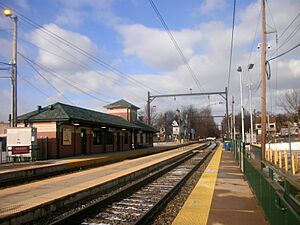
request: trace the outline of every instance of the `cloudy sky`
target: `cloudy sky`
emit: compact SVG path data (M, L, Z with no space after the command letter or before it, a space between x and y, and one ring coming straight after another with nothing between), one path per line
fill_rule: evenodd
M104 112L104 105L123 98L143 109L146 103L148 90L152 95L161 94L208 92L224 91L229 77L229 63L233 0L173 0L153 1L160 12L187 61L190 69L179 54L148 0L2 0L0 4L1 10L6 6L11 7L18 16L18 115L36 109L37 105L45 106L58 101ZM252 80L254 109L260 111L260 50L256 46L261 42L260 1L243 0L237 1L232 64L229 87L229 97L234 96L236 101L236 112L238 112L240 99L238 66L243 67L243 99L245 108L249 107L247 83ZM269 50L267 58L273 57L299 44L300 36L300 0L268 0L266 11ZM271 62L271 77L267 84L267 110L273 114L281 111L281 95L287 90L300 88L300 47L293 51ZM160 98L152 101L157 110L176 109L192 104L197 108L211 106L214 115L224 115L225 109L221 96L199 97ZM12 33L12 20L2 15L0 19L0 62L9 63L11 59ZM0 78L0 121L7 121L11 106L11 79ZM0 70L0 77L10 76L10 70ZM250 63L255 63L254 68L248 72L246 67ZM0 68L5 68L5 64L0 64ZM276 44L276 33L279 40Z

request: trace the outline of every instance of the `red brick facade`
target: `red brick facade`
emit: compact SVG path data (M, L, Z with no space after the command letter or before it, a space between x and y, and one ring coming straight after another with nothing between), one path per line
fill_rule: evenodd
M61 158L75 156L85 154L93 154L118 151L126 151L134 148L138 148L153 145L152 140L152 133L149 133L113 128L113 132L109 132L108 128L101 129L86 125L75 126L75 125L66 123L58 124L55 122L39 122L27 124L27 126L37 127L38 149L38 158L42 159ZM101 137L98 144L94 142L94 136L96 131L101 132ZM111 140L107 137L111 134ZM24 126L24 124L19 124L19 126Z

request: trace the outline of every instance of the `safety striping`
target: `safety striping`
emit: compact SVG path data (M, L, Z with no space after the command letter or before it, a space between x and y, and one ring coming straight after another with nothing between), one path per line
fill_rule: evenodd
M190 195L175 219L171 225L182 225L184 224L189 225L206 225L208 218L212 201L214 191L218 173L222 152L222 146L220 145L211 160L203 174Z

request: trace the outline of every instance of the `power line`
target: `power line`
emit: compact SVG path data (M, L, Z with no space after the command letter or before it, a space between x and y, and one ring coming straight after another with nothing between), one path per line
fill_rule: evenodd
M80 53L86 57L90 59L96 63L99 64L107 69L120 76L126 79L145 90L151 90L158 93L158 91L152 88L147 86L141 82L129 76L123 72L107 63L84 50L79 47L68 41L51 31L45 28L26 17L22 15L20 16L29 22L29 23L43 31L45 33L62 42L72 49Z
M24 56L22 57L27 59L25 60L27 60L32 64L36 65L37 66L41 69L45 70L45 71L50 73L59 79L64 81L65 82L70 86L84 94L89 96L97 100L98 101L108 104L106 103L110 103L109 102L99 98L83 90L75 85L71 83L70 82L70 81L65 78L62 78L64 77L58 75L53 71L52 71L49 69L47 69L47 70L37 63L28 58ZM74 81L73 83L75 83Z
M176 40L169 29L161 14L152 0L149 0L150 4L158 17L163 26L165 30L168 34L179 55L187 67L193 78L197 86L200 90L203 89L196 75L190 66L188 61L184 54L183 53Z
M248 60L248 64L249 66L252 56L253 51L254 53L254 48L256 45L255 41L256 42L257 31L258 29L258 23L259 25L261 15L261 11L260 11L258 16L256 25L254 35L252 41L251 49ZM259 82L258 80L257 84Z
M280 48L290 41L296 34L300 29L300 24L298 24L294 29L287 37L278 48L278 49Z
M41 77L54 89L59 93L70 103L74 105L75 105L72 101L65 96L63 92L62 92L58 89L44 76L38 71L26 57L24 57L24 55L18 52L18 53L28 64L37 74Z
M228 90L229 92L230 84L231 68L232 63L232 59L233 45L234 30L235 24L235 18L236 4L236 0L234 0L233 10L232 27L231 37L230 50L229 68L228 74L228 78L227 83Z
M60 58L68 62L81 67L89 70L90 68L90 66L82 61L77 59L78 63L50 51L35 44L24 39L20 38L21 40L34 46L41 50ZM120 80L107 75L100 72L96 70L93 70L95 73L102 76L112 80L116 83L120 84L121 86L122 82ZM73 55L65 49L61 48L58 47L55 43L51 41L47 38L43 37L43 36L38 34L40 37L49 42L49 43L63 51L73 58L74 58L74 55ZM107 98L114 99L100 92L86 88L88 91L94 92L106 97ZM144 99L137 95L132 94L130 91L127 91L132 97L144 101ZM94 98L100 101L107 103L109 103L109 102L99 99L96 98L98 97L92 96ZM68 80L65 80L68 84L72 86ZM79 84L73 81L73 83L74 83L80 86L82 84ZM74 89L79 88L73 86ZM82 93L89 95L85 92ZM38 66L41 68L41 65ZM25 23L22 24L26 25ZM32 63L34 62L32 61L31 61Z
M267 5L266 3L269 12L270 14L271 19L274 26L274 28L272 27L270 28L274 29L275 28L276 33L277 31L276 25L271 11L271 10L269 6L269 2L267 1L266 0Z
M64 57L57 54L39 46L31 42L27 41L23 39L21 40L32 45L36 47L41 50L46 52L57 57L75 65L77 65L81 67L89 70L90 69L88 65L80 61L79 62L81 63L77 63ZM88 90L99 94L107 98L109 98L114 99L109 96L95 90L93 90L86 88ZM95 72L97 74L107 78L112 78L96 70L93 70L93 72ZM116 79L112 79L114 80L119 83L120 83L120 81ZM79 84L73 81L75 83L79 85L81 84Z
M74 50L78 52L91 60L96 63L99 64L112 72L128 80L132 83L138 86L147 91L150 90L159 93L158 91L152 88L133 78L116 68L93 55L79 47L67 40L53 32L49 30L37 23L25 16L21 14L14 10L14 12L18 14L20 18L21 18L26 22L32 26L39 29L43 32L64 44ZM3 7L8 7L0 2L0 7L5 8Z
M18 74L19 77L28 84L42 94L49 98L50 98L55 101L57 99L55 99L44 92L40 89L34 85L29 81L23 77Z
M0 62L0 64L11 66L11 64L10 63Z
M298 44L286 51L274 57L267 60L267 61L271 61L284 55L292 51L298 47L300 46L300 43L298 43Z
M84 94L89 96L101 102L107 103L111 103L95 96L89 93L89 92L93 92L105 97L107 97L113 100L115 100L115 99L105 95L103 93L84 87L88 92L87 92L82 89L77 86L83 86L82 85L81 83L78 83L73 80L67 79L62 75L60 75L51 69L41 65L41 64L38 63L33 61L33 60L26 57L30 62L46 72L50 73L59 79L64 81L65 82L70 86ZM132 96L137 98L139 97L137 96ZM140 98L143 100L145 99Z
M300 11L296 16L290 23L283 31L278 37L278 38L282 37L285 33L296 20L300 15Z

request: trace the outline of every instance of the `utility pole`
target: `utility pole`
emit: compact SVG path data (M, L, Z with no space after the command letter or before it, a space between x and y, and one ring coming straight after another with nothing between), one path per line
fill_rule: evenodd
M253 144L253 122L252 107L252 84L250 80L249 85L249 96L250 100L249 103L250 119L250 144Z
M13 93L13 127L17 127L17 18L15 15L13 18L14 22L13 33L13 44L12 63L12 75Z
M266 136L266 77L265 73L266 69L266 25L265 4L265 0L261 0L262 24L262 39L261 58L261 73L262 85L261 90L262 88L261 107L261 143L262 159L264 162L265 158L265 154Z
M151 121L150 108L150 102L151 104L150 96L150 92L148 91L147 106L147 119L148 125L151 125Z
M234 105L234 96L232 96L232 140L235 140L235 120Z
M12 63L11 61L12 69L12 74L11 76L12 84L12 127L17 127L17 21L18 19L16 15L13 15L13 14L12 10L8 9L5 9L3 12L5 16L10 17L13 21L13 37L12 56Z
M237 70L239 72L240 76L240 99L241 115L242 131L242 140L243 144L245 142L244 127L244 115L243 100L243 95L242 80L242 69L240 65Z

